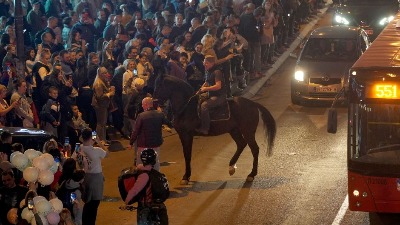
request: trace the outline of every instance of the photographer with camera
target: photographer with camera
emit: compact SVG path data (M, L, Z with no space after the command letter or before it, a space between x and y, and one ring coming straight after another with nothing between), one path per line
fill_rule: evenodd
M163 142L162 131L162 124L170 125L171 124L165 117L163 113L157 110L154 106L153 99L150 97L145 97L142 102L142 106L144 111L137 116L136 121L135 127L131 135L130 142L132 150L134 142L137 142L138 151L136 157L136 165L143 164L140 158L140 154L144 149L151 148L155 150L157 154L156 164L154 165L154 169L158 171L160 170L160 160L159 162L160 147Z

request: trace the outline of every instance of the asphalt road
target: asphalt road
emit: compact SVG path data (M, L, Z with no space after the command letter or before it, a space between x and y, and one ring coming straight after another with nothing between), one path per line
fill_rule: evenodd
M288 58L253 99L268 108L276 120L278 129L273 156L268 158L265 153L266 145L262 136L262 127L260 122L256 137L260 147L259 174L251 184L244 181L251 169L252 158L249 148L245 149L238 162L236 173L230 177L228 173L228 163L234 152L236 147L229 135L196 138L193 146L192 175L190 184L185 186L179 184L184 172L184 162L182 150L178 136L173 133L164 133L165 141L161 149L162 172L166 174L169 180L172 193L166 203L171 225L203 225L207 224L220 225L246 224L251 225L283 225L376 224L380 221L383 215L371 215L361 212L350 212L346 207L345 201L347 190L346 142L347 134L347 108L338 108L338 134L327 134L326 129L327 107L304 107L290 104L290 80L296 59ZM117 185L117 177L122 169L131 166L133 158L133 151L129 149L127 141L123 141L124 150L112 152L103 163L105 174L105 199L100 205L97 221L99 225L128 225L136 224L136 212L121 211L117 208L123 203L119 196ZM319 25L327 23L329 19L323 18ZM394 219L384 224L396 224Z
M273 156L268 159L265 154L265 145L262 135L262 129L260 125L256 136L261 149L259 164L259 173L253 183L246 183L245 179L251 168L252 160L250 150L246 148L239 160L236 173L230 177L228 173L228 163L234 152L236 147L229 135L196 138L194 142L192 166L192 180L188 186L178 185L183 174L184 162L178 135L167 136L161 150L161 158L163 162L161 169L168 177L172 190L171 198L166 202L169 212L171 225L191 224L195 225L212 224L224 225L239 224L332 224L345 198L347 189L346 160L346 109L339 109L339 126L338 133L334 135L326 133L326 122L327 108L309 108L292 105L290 101L290 76L295 61L290 58L271 79L270 83L254 99L270 110L277 122L278 131ZM135 224L135 212L118 211L118 206L123 203L119 198L116 181L120 170L131 165L134 151L127 149L122 151L114 152L103 163L106 180L105 194L107 198L100 205L98 224ZM368 216L363 213L351 213L346 224L361 224L368 221Z

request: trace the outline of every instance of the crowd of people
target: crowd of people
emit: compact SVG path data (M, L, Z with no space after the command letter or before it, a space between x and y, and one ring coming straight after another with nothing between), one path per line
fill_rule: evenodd
M161 74L168 74L186 81L196 90L200 89L205 79L204 57L208 54L217 58L216 65L221 66L227 98L232 96L232 84L236 83L239 90L246 88L246 80L263 77L263 69L268 69L274 62L275 57L280 55L295 37L301 23L307 22L307 18L317 13L322 0L221 1L214 0L200 1L153 1L107 0L103 1L93 0L70 1L40 0L23 1L24 30L23 32L25 55L16 57L17 42L14 15L14 3L9 0L3 0L0 4L0 59L1 63L0 92L0 126L40 127L56 136L60 142L64 142L65 137L70 137L73 145L81 128L88 127L96 130L103 144L109 145L105 132L108 122L127 139L132 131L132 122L140 110L140 98L131 99L131 95L149 95L153 93L156 78Z
M22 0L24 28L23 32L25 55L16 57L17 42L14 15L14 2L10 0L0 0L0 128L9 126L44 129L56 137L55 143L45 147L43 151L53 155L54 160L58 159L60 165L54 175L54 181L51 185L35 187L24 180L19 170L10 166L11 152L23 152L23 145L14 142L7 131L1 134L1 155L2 185L0 189L0 225L10 224L7 214L11 208L19 208L19 204L31 191L50 200L60 187L75 189L84 186L84 193L79 193L73 208L60 212L61 219L60 224L95 224L97 211L102 196L104 179L101 168L101 160L108 155L106 148L109 144L106 129L109 125L119 131L121 137L131 139L131 145L136 144L139 150L136 154L137 160L144 163L147 170L154 168L159 170L159 148L162 142L160 126L166 122L163 114L156 110L151 98L157 77L166 74L173 76L186 82L197 91L221 91L223 99L231 97L233 93L232 84L240 91L247 87L247 80L262 78L264 70L268 69L296 36L300 24L307 23L309 18L318 13L318 8L324 4L323 0L247 0L243 1L195 0L150 1L124 0L82 0L78 1L36 0ZM142 154L147 148L152 148L156 157L149 163L143 162ZM74 153L66 156L57 147L57 142L63 143L67 141ZM201 133L207 134L209 123L204 123L200 129ZM145 123L146 118L153 118L151 125ZM28 183L30 188L24 188L19 185ZM147 133L139 130L151 128ZM93 137L92 129L98 134ZM99 147L93 147L94 140Z
M7 131L3 131L1 135L0 156L0 170L2 181L0 188L0 225L19 224L33 224L32 220L34 215L36 224L45 224L78 225L85 224L92 225L96 225L97 212L100 202L103 198L104 179L101 162L108 154L107 148L104 147L98 137L93 137L91 128L85 128L81 131L82 143L77 145L74 151L71 151L70 146L60 149L58 143L53 139L48 142L39 152L32 149L25 150L22 144L13 142L11 134ZM58 218L49 218L50 209L43 209L39 202L38 196L43 199L45 199L51 203L53 199L57 199L61 204L60 210L53 210L58 214ZM28 200L33 200L31 211L31 218L23 211L28 206ZM44 155L50 156L50 160L45 160ZM48 176L40 175L48 170ZM15 214L12 213L12 209L16 209ZM32 170L38 171L33 174ZM57 223L51 222L56 220ZM38 160L34 158L42 158Z

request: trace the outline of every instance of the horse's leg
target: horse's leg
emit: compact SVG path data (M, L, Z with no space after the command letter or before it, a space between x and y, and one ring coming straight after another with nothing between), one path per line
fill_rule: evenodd
M237 145L237 149L235 153L229 163L229 174L232 175L235 173L235 165L237 161L247 144L246 140L243 137L239 129L238 128L234 128L230 133L231 136L236 143Z
M251 172L248 176L246 180L246 181L251 182L253 181L258 172L258 161L259 151L259 147L255 139L255 135L254 133L251 135L247 135L246 134L245 139L249 145L250 148L253 156L253 167Z
M187 185L190 179L191 173L191 158L192 152L193 136L189 134L182 132L178 134L180 135L179 136L182 144L185 162L185 173L182 179L181 184L183 185Z

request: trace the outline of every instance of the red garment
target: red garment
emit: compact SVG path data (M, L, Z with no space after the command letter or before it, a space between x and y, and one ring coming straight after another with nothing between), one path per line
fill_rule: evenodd
M34 124L36 125L39 124L40 120L39 122L39 116L37 112L36 106L35 105L33 101L31 104L31 109L33 113Z
M51 191L56 192L59 187L59 186L58 182L62 174L63 173L59 170L57 170L57 171L54 175L54 180L51 184L50 186L51 190Z

